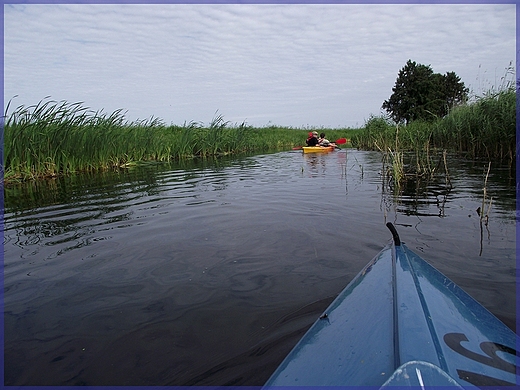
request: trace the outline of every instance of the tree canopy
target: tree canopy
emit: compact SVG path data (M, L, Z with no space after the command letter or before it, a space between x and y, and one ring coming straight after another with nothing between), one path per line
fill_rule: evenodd
M408 123L415 120L431 120L444 117L453 107L467 101L469 90L454 72L448 72L444 75L434 72L430 66L424 65L408 60L405 66L399 71L398 76L389 99L384 101L382 106L396 123L404 122Z

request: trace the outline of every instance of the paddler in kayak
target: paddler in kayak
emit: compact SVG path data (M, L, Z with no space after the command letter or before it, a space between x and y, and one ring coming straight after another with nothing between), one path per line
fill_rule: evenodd
M309 140L313 137L313 132L309 132L308 135L308 137L305 142L306 142L307 147L308 145Z
M322 132L319 137L318 140L318 145L321 146L325 147L332 146L336 146L335 143L330 142L330 141L325 138L325 133Z
M315 131L311 132L313 133L309 133L309 137L306 141L307 146L318 146L319 144L318 137L318 133Z

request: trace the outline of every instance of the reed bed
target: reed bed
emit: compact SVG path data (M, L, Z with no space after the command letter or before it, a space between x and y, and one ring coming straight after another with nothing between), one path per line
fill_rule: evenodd
M397 125L384 117L370 117L362 130L352 137L352 146L361 149L382 151L385 155L385 161L390 169L388 174L393 176L396 187L400 187L401 181L406 179L406 175L417 177L431 176L441 169L444 161L444 170L447 174L446 159L446 151L473 159L484 159L491 161L507 162L513 171L514 167L516 144L516 91L512 83L498 91L491 91L475 99L471 103L454 108L446 117L432 122L415 121L405 126ZM406 163L403 159L403 153L406 157Z
M515 160L516 138L516 91L512 85L506 89L498 92L488 93L469 104L457 107L450 112L447 116L434 122L426 122L416 121L404 126L399 126L399 145L402 150L417 151L447 150L469 158L508 161L511 165ZM395 148L397 127L386 118L372 116L366 123L364 128L352 138L352 145L357 148L371 150L386 150Z
M513 87L499 92L487 94L472 104L458 107L451 112L447 117L437 123L432 132L432 144L446 147L451 144L454 150L473 158L485 158L489 160L496 160L514 162L516 145L516 93Z
M92 111L81 103L56 102L47 98L32 106L19 106L8 114L11 101L7 106L4 118L4 182L57 176L76 172L126 168L144 161L170 161L194 158L205 158L234 154L253 153L287 149L304 144L309 129L298 129L275 126L254 128L246 124L232 124L216 113L209 126L194 121L180 125L166 125L162 120L152 117L147 120L127 122L123 110L117 110L110 114L100 111ZM340 133L345 136L345 131L335 130L327 133L333 136Z

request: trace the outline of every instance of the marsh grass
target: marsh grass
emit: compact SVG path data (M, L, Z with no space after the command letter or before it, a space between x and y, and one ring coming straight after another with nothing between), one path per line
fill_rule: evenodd
M507 162L513 171L514 167L516 146L516 94L514 82L504 82L499 89L491 89L481 96L475 97L470 103L456 107L445 117L432 122L415 121L405 126L396 125L386 118L371 116L367 121L364 128L352 137L352 145L360 149L382 151L385 161L391 169L395 187L400 188L401 182L409 177L419 178L430 177L442 170L443 163L447 181L447 187L451 185L446 164L446 153L450 152L467 158L494 161Z
M196 158L205 158L236 154L254 153L278 150L289 150L293 147L304 144L309 129L272 126L261 128L254 128L244 123L232 124L217 112L208 126L194 121L180 125L167 125L158 118L128 122L122 109L109 114L102 111L92 111L81 103L59 102L46 98L32 106L19 106L9 113L11 102L6 107L4 119L4 182L54 176L84 171L94 171L112 169L122 169L146 161L169 161ZM346 137L348 133L344 130L326 131L329 137Z
M422 180L429 181L438 173L445 174L447 189L451 190L451 183L447 163L447 150L433 147L431 143L432 133L430 124L420 122L413 125L403 126L392 124L383 118L371 118L366 128L372 137L372 142L363 145L365 149L376 150L382 152L384 179L396 193L400 192L406 180ZM354 143L359 147L358 140L354 136Z
M515 157L516 139L516 93L513 86L504 91L490 92L480 98L472 104L458 107L451 112L448 116L436 124L432 133L432 145L453 145L454 150L473 158L485 158L491 160L506 160L513 163Z
M516 92L513 83L508 83L505 88L497 91L492 90L480 97L475 97L471 103L456 107L445 117L434 122L428 122L416 121L404 126L399 127L399 145L402 150L415 151L417 156L430 154L434 151L447 150L469 158L507 161L512 165L515 159L516 141ZM365 127L352 138L352 145L358 148L370 150L394 149L397 129L395 125L385 118L373 116L365 123ZM428 164L427 160L423 161Z

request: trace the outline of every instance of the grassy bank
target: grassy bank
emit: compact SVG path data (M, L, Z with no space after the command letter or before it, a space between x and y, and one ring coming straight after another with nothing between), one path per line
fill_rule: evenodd
M382 151L386 175L398 191L404 182L409 178L431 177L437 173L446 174L447 183L449 180L448 169L446 161L446 154L451 153L472 159L481 159L509 164L511 175L514 176L516 149L516 92L512 83L508 87L496 92L489 92L468 104L454 108L446 117L430 122L415 121L407 125L397 125L382 117L371 117L366 123L364 128L352 137L352 146L367 150L377 150Z
M109 114L99 111L95 112L79 103L42 101L31 107L20 106L9 113L9 105L6 109L4 129L4 181L24 180L78 172L122 168L141 161L170 161L198 157L202 158L233 154L258 153L276 150L287 150L303 144L309 130L274 126L254 128L246 124L231 124L218 114L209 125L193 122L177 125L166 125L162 120L155 118L143 121L127 122L121 109ZM348 129L325 130L330 140L348 136Z
M488 93L469 104L457 107L445 117L433 122L413 122L405 126L397 126L383 117L371 117L366 123L364 129L356 134L352 139L352 145L358 148L371 150L414 151L430 152L436 149L445 150L462 155L469 158L506 161L513 164L515 158L516 142L516 93L514 87L510 87L504 90L494 93Z

